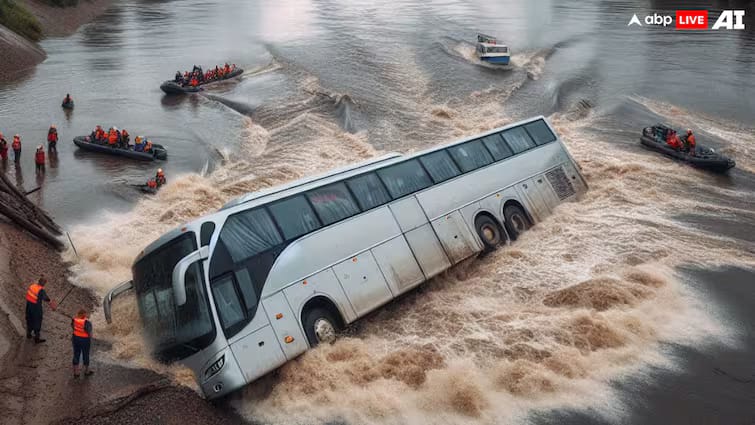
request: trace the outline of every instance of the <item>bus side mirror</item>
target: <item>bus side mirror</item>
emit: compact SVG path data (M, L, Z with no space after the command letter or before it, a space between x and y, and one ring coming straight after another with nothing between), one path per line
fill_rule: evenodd
M113 300L122 293L127 291L133 289L133 281L128 281L119 284L107 293L103 300L103 308L106 320L109 325L111 322L111 305Z
M190 266L191 266L198 261L209 258L209 246L203 246L196 250L179 261L174 268L172 274L172 284L175 306L183 306L186 302L186 298L185 275Z

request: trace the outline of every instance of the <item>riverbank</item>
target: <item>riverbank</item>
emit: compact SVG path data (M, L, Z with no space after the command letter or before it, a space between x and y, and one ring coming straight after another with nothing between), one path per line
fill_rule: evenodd
M110 4L110 0L82 0L76 5L63 8L47 4L34 0L21 0L16 3L17 6L30 13L37 21L39 29L34 29L36 37L41 29L41 38L66 36L74 33L80 26L90 22L105 11ZM3 57L0 61L0 82L18 79L29 69L45 60L46 54L38 44L0 24L0 49L3 53Z
M6 222L0 220L0 349L3 367L0 371L0 416L7 425L139 423L199 423L238 424L244 422L226 409L215 409L190 389L176 385L150 370L129 368L109 362L105 352L109 348L106 342L94 339L91 367L96 374L85 379L74 379L71 372L70 317L81 307L91 310L98 308L97 301L88 290L71 285L68 264L64 263L57 252ZM39 346L25 338L24 309L26 285L44 274L49 280L46 290L54 301L63 299L55 313L46 306L42 334L47 341ZM96 339L98 331L95 327L93 334Z

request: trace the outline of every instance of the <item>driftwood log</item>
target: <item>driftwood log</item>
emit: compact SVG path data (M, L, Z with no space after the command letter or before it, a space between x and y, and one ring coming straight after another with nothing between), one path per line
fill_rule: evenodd
M61 251L64 247L64 243L58 238L62 233L61 229L45 211L38 207L27 198L25 193L14 185L7 177L4 173L0 173L0 213L6 217L19 227L27 231L54 248Z

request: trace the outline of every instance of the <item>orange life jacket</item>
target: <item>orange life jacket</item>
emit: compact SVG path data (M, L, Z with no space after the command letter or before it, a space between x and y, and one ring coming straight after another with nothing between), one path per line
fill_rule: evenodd
M144 151L147 152L151 150L152 149L152 145L151 141L147 141L145 146Z
M147 186L150 188L156 188L157 186L157 184L155 180L154 179L151 179L147 182Z
M37 304L38 300L38 296L39 292L43 289L43 286L42 286L37 283L33 283L28 289L26 295L26 300L34 304Z
M35 163L38 165L44 165L45 163L45 155L44 151L40 150L39 149L36 153L35 158Z
M694 148L696 146L696 142L695 138L693 134L690 134L687 138L686 140L689 145L689 146Z
M77 337L86 338L90 337L89 333L86 331L85 326L87 320L85 317L84 319L78 318L73 318L73 335Z
M110 145L116 144L118 140L117 133L116 134L115 130L110 130L108 140Z
M48 133L48 142L57 142L58 138L58 136L57 131L51 131L49 132Z
M12 149L15 150L20 150L21 148L21 143L20 138L16 137L14 137L12 144Z

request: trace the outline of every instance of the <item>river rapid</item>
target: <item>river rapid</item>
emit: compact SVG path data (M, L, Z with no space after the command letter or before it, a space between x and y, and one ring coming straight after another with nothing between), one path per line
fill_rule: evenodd
M31 197L65 224L79 253L67 252L77 282L100 295L129 276L131 263L140 250L167 230L212 211L239 195L393 151L410 152L541 114L549 118L583 170L591 188L582 201L563 205L515 243L479 260L468 261L351 326L335 345L314 349L225 401L249 419L275 424L330 422L389 424L616 423L684 423L755 418L753 384L736 384L755 377L752 365L755 264L755 11L747 2L687 2L684 8L747 9L745 31L682 32L671 29L626 27L632 14L674 13L674 2L432 1L401 0L384 4L364 1L288 0L277 2L123 0L72 36L42 42L49 58L23 79L0 87L0 132L22 135L25 145L21 167L4 167L24 188L43 187ZM699 141L735 157L738 167L724 177L696 170L640 148L640 129L658 122L695 130ZM133 163L81 152L69 141L99 124L127 129L168 147L167 163ZM187 371L155 365L145 354L133 301L119 301L110 333L112 360L158 369L187 385L194 385ZM158 86L178 70L228 61L246 69L243 77L192 96L165 97ZM507 70L489 68L475 59L473 42L477 31L496 35L511 47L513 65ZM59 125L59 155L43 177L33 173L33 147L43 142L50 123ZM170 181L156 196L146 197L128 185L143 183L161 165ZM670 393L689 400L666 410L637 402L643 394ZM74 95L76 110L67 114L58 106L66 92Z

